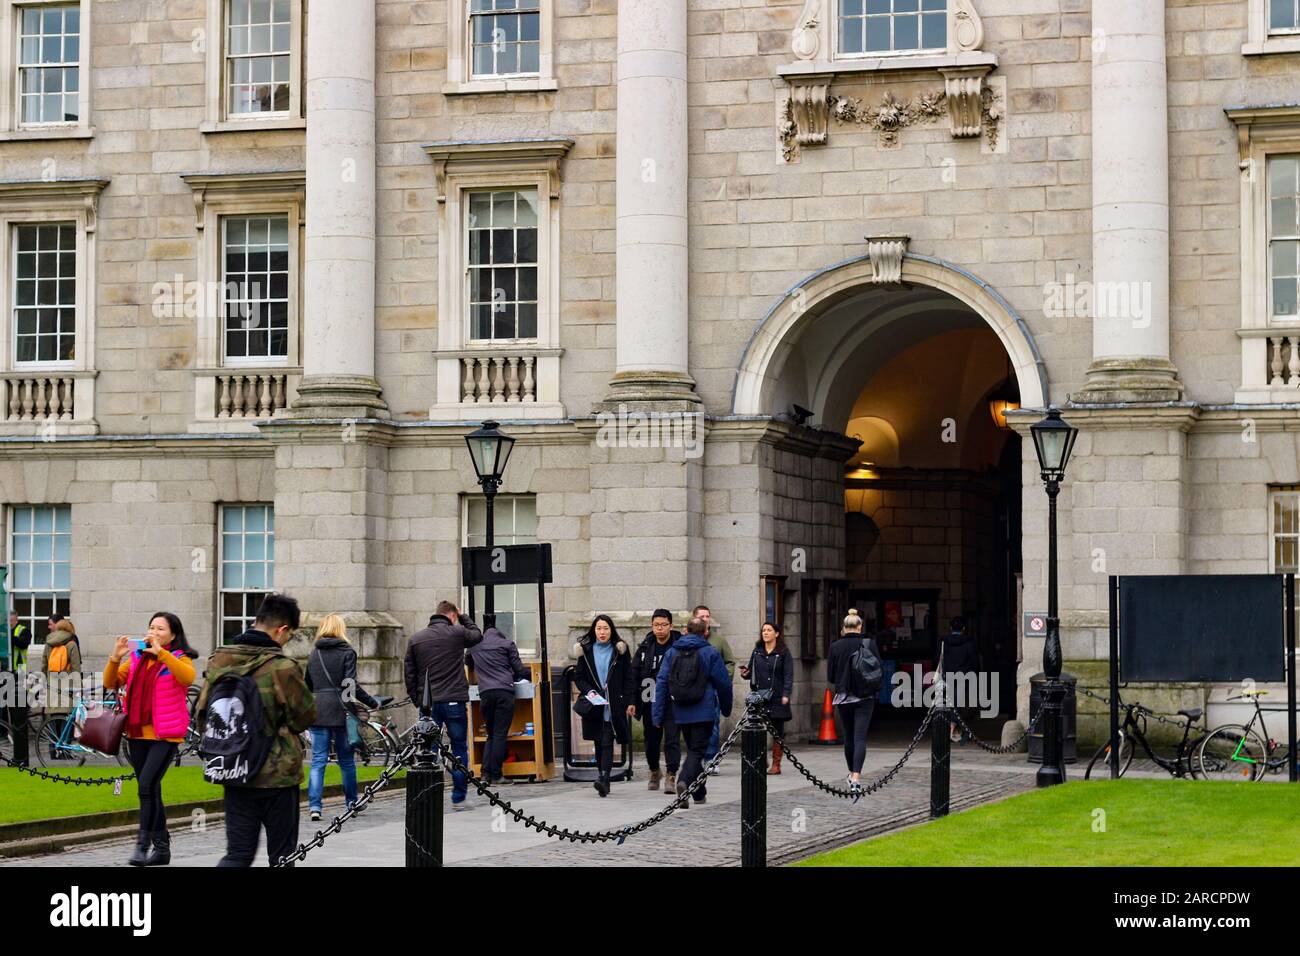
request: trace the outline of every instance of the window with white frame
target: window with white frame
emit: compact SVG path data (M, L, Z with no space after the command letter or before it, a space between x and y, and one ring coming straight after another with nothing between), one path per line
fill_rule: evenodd
M284 113L290 111L292 35L291 0L226 0L225 86L227 114Z
M1268 218L1268 260L1271 307L1270 314L1273 320L1292 321L1300 320L1298 301L1300 290L1300 154L1271 157L1268 161L1269 203Z
M0 140L87 138L93 136L90 119L89 55L92 0L0 0Z
M1289 34L1300 33L1300 0L1269 0L1269 14L1268 29L1270 34Z
M283 362L288 357L290 262L289 222L287 214L266 216L231 216L222 218L222 286L224 301L222 339L226 364L273 361Z
M53 222L34 224L18 224L13 227L14 264L13 269L13 350L15 367L36 363L42 364L74 361L76 345L76 281L77 239L75 223Z
M539 74L541 45L540 32L542 15L540 0L469 0L469 30L471 77L476 78L534 75Z
M873 55L945 50L948 44L947 29L947 0L838 0L838 52L840 56Z
M1270 558L1272 573L1279 574L1291 573L1300 575L1300 486L1285 486L1271 489L1270 496L1271 511L1270 530L1272 540ZM1297 601L1297 615L1300 620L1300 601Z
M79 3L24 6L19 10L18 53L19 122L24 126L78 122L80 115L81 12Z
M522 656L540 656L537 590L536 585L501 585L494 588L494 602L498 629L517 644ZM528 544L537 543L537 519L536 498L532 495L497 495L494 504L494 545ZM480 496L465 496L464 529L464 546L469 547L486 547L486 501ZM484 587L475 587L474 592L474 610L481 618L485 597ZM465 588L464 609L468 612L469 596Z
M443 86L444 94L545 91L555 90L557 86L553 75L552 24L554 0L448 0L447 82Z
M486 341L536 338L538 307L538 193L536 189L475 191L469 192L466 217L469 320L471 340Z
M206 120L199 126L202 132L209 133L254 128L300 128L304 125L302 105L303 0L208 0L208 35L218 39L207 46L207 71Z
M37 506L11 506L9 516L9 571L7 580L14 611L33 634L35 640L43 640L48 630L47 619L52 614L70 615L71 577L71 508L67 505L41 505Z
M274 589L274 510L271 504L227 504L220 507L219 606L219 627L222 643L231 642L250 627L264 597Z

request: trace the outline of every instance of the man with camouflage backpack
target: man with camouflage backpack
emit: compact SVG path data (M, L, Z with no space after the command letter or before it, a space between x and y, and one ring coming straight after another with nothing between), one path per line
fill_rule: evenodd
M218 867L249 867L253 862L262 827L266 828L268 860L272 863L294 851L298 843L300 790L303 778L303 752L298 735L312 725L316 715L315 703L299 665L281 650L300 624L300 610L296 599L273 593L265 598L250 629L211 656L197 710L202 733L199 750L205 761L205 777L223 784L227 850ZM260 715L260 721L243 721L245 714Z

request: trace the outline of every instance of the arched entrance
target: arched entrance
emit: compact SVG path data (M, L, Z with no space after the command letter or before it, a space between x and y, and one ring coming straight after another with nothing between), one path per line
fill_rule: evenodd
M988 285L964 269L928 256L905 255L900 283L877 283L867 257L840 262L796 284L754 329L738 371L731 412L738 416L778 416L798 405L813 412L809 423L857 438L862 444L844 468L843 588L873 629L893 631L893 640L884 648L889 666L918 677L932 668L952 618L963 617L978 647L982 686L975 689L987 711L1014 716L1018 649L1022 441L997 413L1008 404L1042 408L1048 391L1044 364L1022 318ZM894 706L877 711L911 721L914 708Z

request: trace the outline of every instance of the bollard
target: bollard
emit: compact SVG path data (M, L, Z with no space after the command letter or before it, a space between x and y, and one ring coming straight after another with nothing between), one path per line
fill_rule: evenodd
M1036 774L1036 787L1043 787L1060 784L1066 781L1064 758L1062 713L1065 687L1058 679L1048 679L1044 687L1041 708L1041 723L1043 730L1043 762Z
M9 712L11 720L10 725L14 736L13 743L13 760L19 766L29 766L28 708L25 706L11 708Z
M767 730L760 717L751 710L745 716L742 732L741 823L741 867L766 867L766 772Z
M949 724L946 718L946 712L938 712L931 725L931 768L930 813L932 819L948 815L949 811L950 785L950 761L951 743L949 733Z
M424 697L419 718L413 730L417 745L413 764L408 768L406 794L406 846L405 865L409 868L441 867L443 858L444 770L436 748L440 737L438 725L433 721L428 678L426 674Z
M941 647L934 685L937 710L931 724L931 775L930 814L933 819L948 815L950 802L950 760L951 750L950 727L947 717L947 682L943 667L943 648Z

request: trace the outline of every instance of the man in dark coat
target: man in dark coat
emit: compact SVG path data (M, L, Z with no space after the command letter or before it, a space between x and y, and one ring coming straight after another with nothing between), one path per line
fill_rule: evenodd
M426 681L431 691L432 717L435 722L446 727L452 751L465 767L469 766L467 743L469 690L464 668L466 650L483 641L483 635L471 618L463 615L453 602L444 600L438 604L428 626L412 636L408 647L404 664L406 688L413 703L422 707ZM467 779L464 773L453 770L452 806L462 805L467 796Z
M482 642L466 652L466 663L473 668L477 682L481 713L487 730L482 767L483 776L491 783L499 783L503 778L502 768L507 754L507 740L515 709L515 682L529 680L531 673L522 662L515 642L494 627L488 627L484 633Z
M950 621L951 633L942 639L943 665L949 702L954 704L953 689L956 683L968 688L974 688L978 669L978 648L974 637L966 633L966 623L963 617L957 616ZM950 722L950 740L964 744L967 737L956 722ZM969 713L969 701L955 701L964 705Z
M674 792L680 760L680 745L678 731L670 713L666 715L665 726L655 726L650 714L658 673L664 657L668 650L681 635L671 628L672 616L670 611L660 608L653 612L651 630L633 655L632 666L632 679L637 691L637 700L628 706L628 717L638 717L643 723L646 761L650 770L648 790L657 791L661 787L660 756L661 744L666 763L666 775L663 779L664 792Z
M706 751L714 724L720 716L730 716L733 701L732 682L721 653L707 641L708 623L698 615L689 621L687 634L676 641L661 662L652 709L652 720L662 727L669 716L676 722L688 751L677 784L677 792L681 796L703 772ZM672 692L673 661L678 656L698 658L688 668L683 661L683 674L693 672L703 675L703 695L696 700L675 699ZM694 800L697 804L706 802L706 786L702 785L695 792ZM686 809L688 804L684 801L679 809Z

